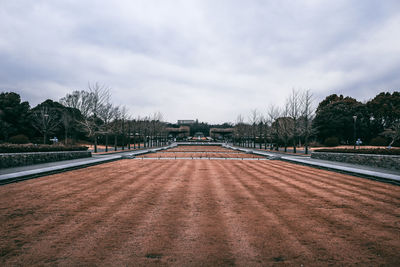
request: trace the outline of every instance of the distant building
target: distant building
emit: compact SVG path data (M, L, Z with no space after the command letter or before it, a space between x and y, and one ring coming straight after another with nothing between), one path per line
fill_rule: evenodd
M193 120L178 120L177 123L178 125L187 124L193 124L197 121Z

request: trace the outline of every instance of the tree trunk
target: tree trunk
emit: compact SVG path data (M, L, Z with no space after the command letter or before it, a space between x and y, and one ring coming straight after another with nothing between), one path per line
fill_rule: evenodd
M122 132L122 150L126 149L125 148L125 122L126 121L122 120L122 128L121 126Z
M130 143L131 139L130 140L131 136L130 130L131 131L130 127L130 123L128 120L128 148L130 151L131 147L131 143L130 145L131 141Z
M108 133L106 133L105 140L105 152L108 152Z
M65 137L64 144L67 145L68 143L68 131L66 126L65 129Z
M97 153L97 134L95 134L94 137L94 153Z
M305 154L308 154L308 134L306 134L305 139L304 145L305 147Z

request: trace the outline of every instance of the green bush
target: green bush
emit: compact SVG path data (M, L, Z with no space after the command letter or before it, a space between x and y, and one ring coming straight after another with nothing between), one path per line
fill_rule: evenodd
M384 138L380 136L376 137L372 139L371 138L370 145L375 146L384 146L388 145L388 141Z
M329 137L325 139L324 144L329 147L331 147L338 146L339 144L339 139L336 137Z
M343 153L347 153L366 154L370 154L389 155L400 155L400 149L349 149L337 148L334 148L330 149L322 149L314 150L314 152L324 152Z
M35 152L47 152L68 151L85 151L89 148L85 146L75 146L53 145L35 145L31 144L25 145L19 144L21 145L13 144L0 144L0 153L14 153Z
M26 135L20 134L13 136L9 138L9 142L13 144L25 144L29 143L29 139Z

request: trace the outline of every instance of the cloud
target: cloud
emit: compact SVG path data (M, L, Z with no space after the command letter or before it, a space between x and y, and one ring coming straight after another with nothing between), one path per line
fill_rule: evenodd
M17 1L5 1L0 8L0 86L1 90L15 90L34 106L48 98L59 99L72 90L85 89L88 82L101 82L112 88L112 96L115 104L125 105L134 116L151 114L156 111L162 112L166 120L189 119L219 123L235 120L238 114L248 115L255 108L262 112L271 104L282 105L292 88L313 90L317 102L331 93L339 93L355 97L360 100L367 100L381 91L399 90L399 79L395 72L399 69L400 55L400 38L397 33L400 26L400 5L398 1L319 1L313 0L289 1L86 1L78 3L73 1Z

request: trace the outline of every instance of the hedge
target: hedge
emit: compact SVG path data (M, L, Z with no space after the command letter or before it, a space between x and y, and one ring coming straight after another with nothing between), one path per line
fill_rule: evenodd
M88 147L84 146L75 146L53 145L35 145L31 144L27 145L7 144L0 144L0 153L16 153L37 152L47 152L68 151L84 151L88 150Z
M400 155L400 149L343 149L339 148L335 149L334 148L332 149L322 149L314 150L314 152L323 152L342 153L346 153L365 154L370 154L389 155Z

